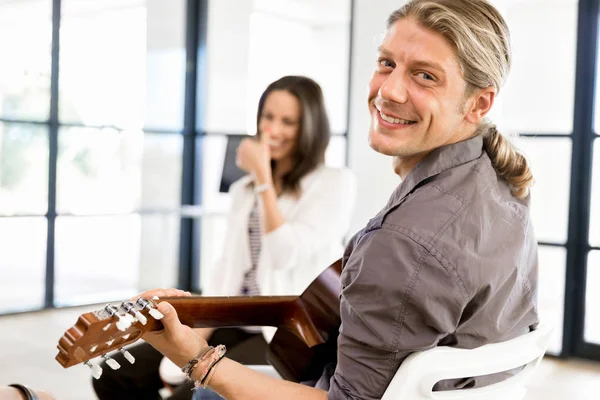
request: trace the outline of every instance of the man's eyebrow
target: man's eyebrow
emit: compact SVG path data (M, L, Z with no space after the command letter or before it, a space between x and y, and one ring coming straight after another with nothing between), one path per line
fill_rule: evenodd
M393 53L386 49L381 46L378 46L377 51L387 57L392 58L393 58Z
M440 72L445 73L445 69L441 65L437 63L432 61L422 60L415 60L411 63L416 66L425 68L434 69ZM390 58L395 58L393 53L380 45L377 49L378 52L384 56Z
M422 60L417 60L413 62L413 66L414 65L418 67L422 67L428 69L433 69L443 74L446 72L444 68L439 64L434 62Z

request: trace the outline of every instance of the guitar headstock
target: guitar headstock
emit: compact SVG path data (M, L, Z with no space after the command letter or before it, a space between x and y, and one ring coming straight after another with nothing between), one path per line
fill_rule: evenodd
M115 350L122 352L127 360L133 364L135 360L124 348L124 346L134 343L147 331L161 329L163 325L159 322L163 315L157 310L155 301L141 298L134 302L126 301L116 306L110 304L101 309L83 314L78 319L75 325L68 329L60 339L57 346L59 352L55 358L64 368L83 363L92 369L92 373L96 379L100 377L102 370L100 366L91 364L90 360L99 356L103 358L111 368L117 369L121 366L107 354Z

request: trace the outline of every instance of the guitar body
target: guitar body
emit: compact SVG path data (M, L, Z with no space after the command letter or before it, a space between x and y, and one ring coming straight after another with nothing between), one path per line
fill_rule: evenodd
M337 339L340 325L339 304L339 298L341 266L341 260L338 260L319 276L305 291L300 297L302 306L306 311L310 321L317 329L322 339L322 343L311 346L291 330L282 327L278 329L269 346L267 359L284 379L296 382L308 381L318 379L321 375L325 366L330 363L335 362L337 358Z

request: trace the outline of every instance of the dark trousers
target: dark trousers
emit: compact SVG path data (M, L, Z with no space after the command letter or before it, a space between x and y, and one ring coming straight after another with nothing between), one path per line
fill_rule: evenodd
M122 366L117 371L113 370L104 363L102 364L103 372L101 378L92 380L94 390L100 400L153 400L160 399L158 392L163 386L159 373L159 366L163 356L146 342L126 349L136 358L135 364L131 364L119 353L111 356ZM249 333L237 328L221 328L215 330L208 344L215 346L223 343L227 348L226 357L244 364L262 365L267 363L266 359L267 345L262 334ZM190 381L174 389L173 393L169 400L191 400L193 395L193 385Z

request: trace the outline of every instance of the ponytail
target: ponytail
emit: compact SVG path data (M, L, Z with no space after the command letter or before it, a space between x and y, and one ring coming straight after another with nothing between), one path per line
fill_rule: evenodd
M504 179L508 184L511 190L512 195L520 199L528 197L534 179L526 158L519 152L509 139L502 135L493 124L484 123L480 130L482 132L484 149L487 153L498 176Z

